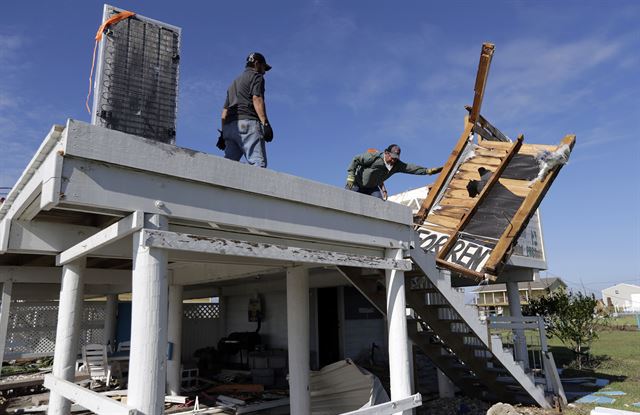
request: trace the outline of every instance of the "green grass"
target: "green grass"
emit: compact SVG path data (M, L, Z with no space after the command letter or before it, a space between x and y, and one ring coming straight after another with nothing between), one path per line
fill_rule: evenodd
M571 363L573 356L572 352L556 339L551 339L549 342L556 361L559 367L568 367L562 377L595 377L609 379L611 383L601 390L614 390L626 392L625 396L614 396L615 402L610 405L599 404L595 405L580 404L578 408L568 410L565 414L576 415L587 413L596 406L604 406L624 410L640 412L640 407L635 407L630 404L640 402L640 330L617 330L616 326L628 325L626 317L622 319L613 321L609 327L602 328L599 332L599 337L592 345L591 350L592 360L589 368L584 368L580 370L575 369Z
M613 328L618 328L632 330L637 330L638 326L637 320L635 315L625 315L614 318L609 321L608 325Z

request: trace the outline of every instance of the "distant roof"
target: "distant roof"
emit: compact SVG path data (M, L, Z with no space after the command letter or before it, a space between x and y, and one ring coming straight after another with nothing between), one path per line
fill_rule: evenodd
M603 289L602 291L605 291L614 288L624 286L630 287L636 289L640 289L640 287L639 285L624 283L619 283L614 285Z
M548 278L541 278L537 280L525 282L518 282L518 289L523 289L542 290L554 285L558 283L562 286L566 287L567 286L561 278L555 277ZM474 292L495 292L506 291L506 284L502 283L498 284L493 284L481 286L474 290Z

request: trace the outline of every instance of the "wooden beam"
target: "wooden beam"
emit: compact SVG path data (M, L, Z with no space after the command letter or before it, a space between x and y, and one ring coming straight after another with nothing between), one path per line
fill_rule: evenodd
M395 259L338 252L309 249L289 246L264 243L251 242L165 231L143 229L141 239L145 246L172 250L196 252L206 254L212 254L236 256L240 257L269 259L290 262L361 267L366 268L398 270L409 271L412 266L411 261L402 259Z
M98 393L65 380L57 378L50 374L44 376L44 386L87 409L99 415L138 415L138 411L125 405L120 402Z
M492 43L484 43L482 46L480 58L474 90L474 101L469 119L472 124L476 123L480 114L481 107L490 67L491 62L495 47Z
M471 132L473 128L473 124L469 122L468 117L465 117L465 127L455 147L444 166L442 171L429 191L427 196L424 200L416 216L416 220L417 224L422 224L426 218L437 197L442 191L447 180L450 175L455 172L453 171L462 153L466 146L470 141Z
M501 164L496 169L478 196L474 204L461 220L452 236L437 254L437 259L441 265L449 264L446 259L450 251L457 241L458 233L464 229L471 219L481 203L482 203L493 187L497 182L511 160L517 153L523 142L524 136L520 135L512 146L509 152L503 160ZM472 276L476 277L478 273L473 273ZM466 270L463 266L459 268ZM458 268L456 271L460 271Z
M439 258L435 260L440 267L446 268L452 271L460 273L471 277L478 282L483 280L488 279L492 281L496 280L496 277L491 275L485 275L484 273L478 272L450 262Z
M20 266L0 266L0 283L8 281L12 281L16 284L26 283L27 284L58 284L61 282L62 268L58 267L42 267ZM105 284L120 285L126 285L131 283L131 272L123 270L88 268L85 275L84 283L88 285L101 285Z
M530 218L535 212L561 169L562 165L555 167L543 180L534 183L530 192L525 199L511 221L511 226L504 231L485 265L485 269L490 273L496 275L504 266L506 258L513 247L524 230ZM556 149L563 145L568 145L570 149L574 148L576 135L567 135Z
M132 214L113 224L57 255L56 262L58 266L64 265L82 256L85 256L105 246L121 239L133 233L142 228L144 219L143 212L137 211Z
M473 131L485 139L491 141L512 142L512 140L505 134L501 132L498 128L494 126L485 118L481 115L478 115L478 119ZM470 114L473 108L467 105L465 107Z

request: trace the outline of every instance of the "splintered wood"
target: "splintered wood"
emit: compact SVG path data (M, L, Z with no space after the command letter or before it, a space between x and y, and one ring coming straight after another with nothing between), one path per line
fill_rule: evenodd
M442 170L414 218L423 249L435 252L438 265L475 280L494 279L501 271L527 225L575 144L575 136L568 136L557 146L524 143L523 135L514 142L486 119L480 113L491 61L495 46L486 42L482 48L474 90L473 106L467 108L469 116L465 118L464 130ZM546 159L559 159L563 144L569 148L564 161L547 164Z

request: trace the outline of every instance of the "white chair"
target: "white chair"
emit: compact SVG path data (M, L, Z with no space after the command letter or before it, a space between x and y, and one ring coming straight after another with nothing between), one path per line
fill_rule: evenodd
M107 361L107 350L105 345L97 344L88 344L82 347L82 357L85 370L87 371L92 382L97 381L103 382L108 386L111 382L111 369Z
M117 349L117 352L121 352L130 351L130 341L119 342Z

